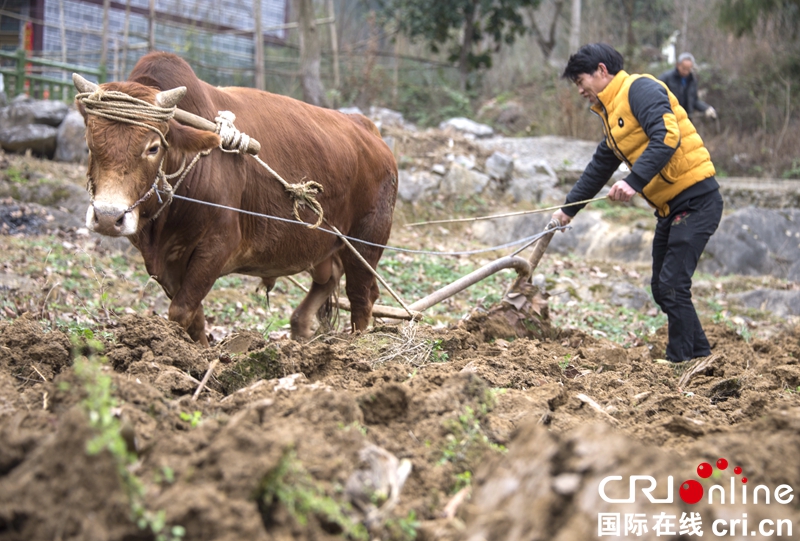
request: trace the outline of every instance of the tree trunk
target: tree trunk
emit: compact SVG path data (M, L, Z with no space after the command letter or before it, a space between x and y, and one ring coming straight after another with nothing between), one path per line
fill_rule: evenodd
M558 23L565 0L555 0L554 5L554 12L549 27L548 34L546 37L539 28L536 19L536 14L534 9L530 8L531 29L535 37L546 62L549 60L556 43L556 35ZM571 41L570 43L570 51L573 51ZM573 3L576 1L580 4L580 0L574 0ZM578 25L581 23L578 17ZM570 35L570 40L572 39L572 35Z
M635 0L622 0L622 3L625 14L627 24L625 57L628 62L632 62L635 52L636 40L633 27L635 11Z
M304 101L315 105L326 106L325 92L321 80L320 71L321 57L319 33L316 25L313 0L293 0L298 19L300 52L300 75Z
M569 39L569 50L571 55L576 52L580 46L581 40L580 38L581 34L581 13L582 5L581 0L572 0L571 11L571 25Z
M466 9L462 43L458 66L460 78L460 90L465 93L467 86L467 79L470 71L469 56L472 49L474 36L474 22L477 16L478 8L477 2L474 2Z
M102 42L100 60L100 65L101 69L107 70L109 33L109 20L110 0L104 0L103 5L102 32Z
M677 55L690 49L688 37L688 31L690 11L690 0L684 0L682 12L682 17L681 32L679 36Z
M153 52L155 49L155 0L150 0L149 3L148 30L148 51Z
M264 43L262 25L262 7L261 0L253 0L253 7L254 29L254 45L255 49L254 53L254 78L255 88L259 90L265 90L264 63Z
M337 22L333 0L327 0L328 15L331 20L330 26L331 44L333 59L334 83L334 88L338 90L340 86L339 50L338 45Z
M123 49L121 55L121 72L119 76L120 79L127 79L127 62L129 38L130 15L131 9L131 0L126 0L126 5L123 32Z

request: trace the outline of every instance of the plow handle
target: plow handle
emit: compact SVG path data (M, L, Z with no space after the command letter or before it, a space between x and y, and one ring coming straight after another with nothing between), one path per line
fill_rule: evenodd
M533 252L529 258L530 272L526 277L520 274L514 282L506 291L504 297L512 292L516 291L518 287L521 283L530 279L539 263L552 238L555 233L555 228L559 227L560 223L556 219L551 219L546 226L544 230L545 234L536 241Z

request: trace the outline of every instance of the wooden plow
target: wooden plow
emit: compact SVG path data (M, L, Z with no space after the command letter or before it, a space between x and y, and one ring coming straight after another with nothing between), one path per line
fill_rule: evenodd
M528 284L533 274L559 225L557 221L551 220L545 228L544 234L535 241L533 252L528 260L516 255L505 256L489 263L457 280L439 289L427 296L409 305L410 315L405 309L377 304L373 306L372 316L402 320L418 319L422 316L421 312L449 298L482 280L504 269L514 269L517 273L517 278L505 292L502 302L520 308L525 294L525 284ZM350 305L348 299L339 299L339 308L349 311ZM528 247L519 249L517 253Z
M417 319L422 316L421 312L447 299L482 280L502 270L511 268L517 272L517 279L506 291L500 304L522 313L530 313L533 305L533 311L541 316L532 297L530 279L559 225L557 221L551 220L545 228L543 235L533 242L534 250L528 261L516 255L531 245L527 245L510 256L505 256L487 264L450 284L407 306L407 309L374 304L372 312L373 317L407 320ZM178 87L173 89L160 92L156 99L156 107L171 107L175 121L195 128L220 134L224 142L228 138L221 133L224 126L178 108L174 105L182 98L186 91L186 87ZM252 155L257 159L261 146L259 142L252 138L241 139L237 131L234 138L237 145L240 140L243 148L237 150ZM95 93L99 87L74 72L72 82L81 93ZM339 308L348 311L352 308L348 300L343 298L338 300ZM279 180L285 183L276 172L272 171L266 164L260 162ZM388 286L374 270L372 271L384 286ZM342 234L333 228L346 244L350 245ZM304 289L306 289L291 277L286 278ZM518 319L524 316L516 315Z

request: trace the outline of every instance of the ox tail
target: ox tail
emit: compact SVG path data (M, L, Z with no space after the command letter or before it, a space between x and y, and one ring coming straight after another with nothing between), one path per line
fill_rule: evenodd
M339 304L340 288L338 283L332 293L319 309L317 315L319 323L319 328L318 333L326 333L331 332L338 328L339 324L340 312Z

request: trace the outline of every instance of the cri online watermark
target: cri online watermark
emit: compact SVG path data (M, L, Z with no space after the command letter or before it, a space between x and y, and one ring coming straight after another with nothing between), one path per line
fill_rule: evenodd
M598 536L641 536L652 530L656 536L684 535L691 536L703 536L702 516L697 512L682 512L680 517L663 512L649 517L643 513L598 513ZM786 505L794 501L793 488L785 483L772 490L765 485L759 485L748 492L748 479L742 476L742 468L737 466L733 470L734 476L730 476L730 486L728 490L721 484L712 485L707 492L707 500L709 505L732 505L737 503L754 505L761 504L770 505L774 503ZM774 520L768 519L760 520L756 525L748 524L747 514L743 513L740 519L717 519L712 522L710 530L714 536L792 536L792 521L787 519ZM634 503L639 493L643 494L651 504L670 504L674 502L674 482L672 476L668 476L666 498L655 498L653 493L657 486L656 479L648 475L629 476L627 498L612 498L607 495L606 488L624 481L622 476L607 476L601 482L598 489L600 497L607 503ZM681 500L687 504L694 505L701 501L706 494L705 487L696 480L687 480L681 483L678 493ZM709 479L714 472L713 466L704 462L697 467L698 477ZM716 463L719 474L729 466L727 459L721 458Z

